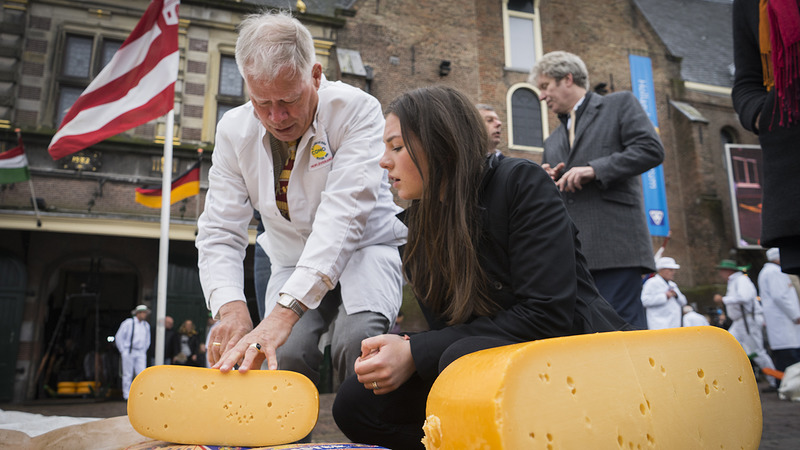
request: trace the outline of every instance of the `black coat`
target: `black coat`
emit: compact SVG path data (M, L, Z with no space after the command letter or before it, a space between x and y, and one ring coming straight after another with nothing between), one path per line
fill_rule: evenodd
M479 242L480 263L490 281L490 296L503 309L491 317L477 317L464 324L448 326L421 304L432 331L411 335L411 350L418 373L425 379L435 379L438 374L439 360L446 348L461 338L473 336L499 337L514 342L524 342L546 338L595 332L630 329L598 292L589 273L585 259L581 253L576 228L568 215L556 186L543 169L535 163L523 159L489 157L482 185L481 202L484 209L483 235Z
M800 140L800 121L796 121L790 126L779 126L780 117L775 107L775 89L768 92L763 84L762 67L759 43L759 0L734 0L733 12L735 79L732 94L733 103L742 125L749 130L758 133L762 149L763 177L762 182L763 194L761 245L765 247L781 247L783 271L787 271L785 253L791 250L795 258L800 258L800 164L800 152L797 145ZM800 268L795 264L793 273L800 273Z

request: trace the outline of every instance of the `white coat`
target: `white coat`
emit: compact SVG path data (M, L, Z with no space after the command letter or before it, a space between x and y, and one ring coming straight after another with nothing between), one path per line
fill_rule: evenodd
M762 309L757 297L756 288L748 276L741 272L735 272L728 279L726 294L723 298L727 315L733 322L728 330L738 341L748 355L755 355L753 359L759 367L774 369L775 367L764 346L762 327L757 317L762 314Z
M641 299L646 312L648 329L660 329L681 327L682 307L687 304L687 299L680 291L676 283L672 281L667 281L661 275L657 274L645 281L642 290ZM668 298L666 292L673 289L677 296L673 298Z
M800 326L794 322L800 317L800 306L797 293L788 275L782 272L779 265L769 262L762 267L758 280L766 326L767 335L770 347L775 350L794 348L800 348Z
M378 165L385 149L382 140L384 121L380 104L375 98L352 86L323 79L318 90L319 100L314 120L299 142L287 193L291 222L281 215L275 200L272 154L267 131L255 116L250 102L225 113L218 126L204 213L199 217L196 243L201 284L209 308L215 318L221 306L231 301L244 300L243 261L248 241L248 228L254 208L260 212L266 230L257 240L270 258L272 269L266 295L266 315L275 305L281 292L299 299L309 308L316 308L325 294L340 281L343 303L347 313L370 311L381 313L393 322L402 300L402 277L397 246L405 242L407 228L394 216L401 210L393 201L386 171Z
M151 342L150 325L146 320L142 321L135 316L134 317L123 320L115 335L115 345L120 353L121 359L122 376L121 383L123 398L128 399L131 383L135 376L147 367L147 358L146 354Z

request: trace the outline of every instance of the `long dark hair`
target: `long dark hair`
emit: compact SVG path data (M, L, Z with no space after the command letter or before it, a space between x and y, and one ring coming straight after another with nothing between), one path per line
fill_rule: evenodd
M435 313L444 318L449 325L466 322L473 316L490 315L498 309L487 295L487 278L479 263L477 247L481 232L481 208L479 204L479 190L485 165L489 138L478 111L465 95L454 89L442 86L433 86L415 90L401 95L388 106L385 114L395 114L399 119L403 141L412 160L420 171L424 185L422 198L413 201L407 212L408 240L403 258L404 268L417 298ZM423 173L419 166L422 157L427 164L427 173Z

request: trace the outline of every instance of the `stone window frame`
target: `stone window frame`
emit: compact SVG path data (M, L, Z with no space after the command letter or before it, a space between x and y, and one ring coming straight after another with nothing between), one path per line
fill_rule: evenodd
M110 60L104 62L105 46L110 43L116 49L109 55L113 56L125 40L126 36L105 31L99 31L95 28L82 27L73 25L62 26L58 33L57 50L57 58L53 72L52 95L52 101L45 116L50 118L53 128L58 128L61 120L66 112L66 107L63 112L59 110L63 89L68 88L79 89L82 93ZM64 75L67 59L67 47L71 37L92 39L91 55L89 65L89 76L83 77Z
M239 95L222 94L222 88L221 84L223 80L222 73L224 62L229 61L233 63L235 68L235 55L231 52L221 51L219 55L219 61L216 65L216 83L212 84L216 88L215 100L216 98L215 127L221 117L220 108L227 108L226 111L241 105L247 101L245 83L240 73L241 83L241 91Z
M531 0L533 13L510 10L508 8L509 0L503 0L502 5L504 42L505 58L505 70L516 72L530 72L532 67L514 67L512 63L512 42L511 35L510 18L525 19L532 21L533 35L533 49L534 55L533 62L537 61L543 54L542 43L542 36L539 9L540 0Z
M512 100L513 95L517 90L522 89L530 90L538 100L540 92L535 86L526 82L513 84L508 90L506 96L507 120L508 149L516 151L521 151L539 153L543 153L543 147L524 145L514 142L514 129L518 126L530 126L525 124L514 124L514 112ZM541 123L540 123L542 134L542 144L549 134L549 113L545 102L539 100L539 107Z

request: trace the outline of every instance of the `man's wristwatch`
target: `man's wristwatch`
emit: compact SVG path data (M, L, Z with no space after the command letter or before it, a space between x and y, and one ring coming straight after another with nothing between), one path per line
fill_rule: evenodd
M304 314L304 310L298 300L290 295L285 293L281 294L277 303L281 307L292 310L300 319Z

